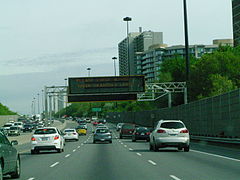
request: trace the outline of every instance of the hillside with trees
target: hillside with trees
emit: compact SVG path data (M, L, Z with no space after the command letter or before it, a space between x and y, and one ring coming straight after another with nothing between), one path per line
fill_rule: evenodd
M15 113L9 110L9 108L5 106L0 103L0 115L15 115L18 113Z

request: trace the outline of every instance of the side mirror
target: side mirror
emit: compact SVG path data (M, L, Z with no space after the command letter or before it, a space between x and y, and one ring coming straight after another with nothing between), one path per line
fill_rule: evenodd
M12 142L11 140L11 145L18 145L18 141L17 140L13 140Z

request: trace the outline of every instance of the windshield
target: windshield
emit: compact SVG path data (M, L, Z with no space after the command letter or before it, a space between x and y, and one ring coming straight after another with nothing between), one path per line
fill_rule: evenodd
M57 133L55 129L38 129L33 133L36 134L53 134Z
M10 125L5 125L2 127L11 127L13 125L8 124Z
M184 128L184 125L182 123L178 122L166 122L161 124L161 128L172 129L177 129Z
M10 130L18 130L18 127L10 127Z
M98 129L97 128L96 133L109 133L109 130L107 129Z
M75 132L75 130L73 130L67 129L69 130L64 130L64 132Z
M134 125L128 124L124 124L122 127L122 129L134 129L136 127Z

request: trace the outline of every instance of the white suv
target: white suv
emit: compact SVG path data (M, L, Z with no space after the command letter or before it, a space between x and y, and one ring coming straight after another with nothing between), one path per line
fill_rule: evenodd
M190 144L189 132L182 121L178 120L160 120L157 124L157 125L153 131L150 135L150 140L149 147L150 145L150 150L158 151L159 148L164 147L177 147L179 151L180 150L184 149L185 153L189 151L189 142Z
M56 150L60 153L63 152L65 143L64 139L62 135L63 135L57 128L53 127L45 127L43 128L39 128L36 130L35 131L31 139L31 154L39 153L40 150Z

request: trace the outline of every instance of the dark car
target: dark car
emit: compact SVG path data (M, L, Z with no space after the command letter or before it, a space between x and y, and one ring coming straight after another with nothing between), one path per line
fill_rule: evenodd
M101 129L96 129L96 130L93 137L93 143L96 143L98 141L102 142L106 142L106 141L110 143L112 143L112 133L108 130L110 129L103 129L99 128Z
M135 125L134 124L124 123L121 128L120 131L120 133L119 136L121 140L123 137L132 137L132 135L135 129Z
M0 170L0 176L3 175L10 175L12 179L13 178L19 178L20 176L20 157L18 152L14 146L13 148L13 145L17 145L18 143L17 141L13 141L10 143L6 136L2 133L0 131L0 165L1 163Z
M33 128L33 126L29 124L25 124L24 126L23 124L23 128L22 131L25 132L32 132Z
M150 129L149 129L145 127L137 127L134 131L132 137L132 142L136 142L138 140L145 140L149 142L150 138L149 135L150 137Z

